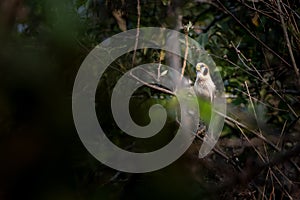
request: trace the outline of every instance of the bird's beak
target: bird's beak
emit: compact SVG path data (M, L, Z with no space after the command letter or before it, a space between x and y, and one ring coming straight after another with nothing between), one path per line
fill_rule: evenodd
M196 69L197 72L201 71L201 65L197 64Z

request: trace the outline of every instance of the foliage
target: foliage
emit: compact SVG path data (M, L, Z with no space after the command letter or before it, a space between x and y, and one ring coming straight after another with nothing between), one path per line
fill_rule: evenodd
M0 173L0 185L6 185L0 191L0 198L51 199L141 198L152 199L157 197L222 199L255 199L296 198L299 193L299 166L299 158L293 155L280 155L285 150L290 150L299 145L299 127L300 99L298 66L300 54L300 9L298 1L279 0L275 1L243 0L220 1L216 0L139 0L135 1L115 0L3 0L0 4L0 92L0 141L2 169ZM104 166L91 157L82 146L72 122L71 105L72 86L78 69L86 55L99 43L117 33L139 27L164 27L177 30L195 39L213 58L224 81L228 105L228 114L222 136L218 146L210 156L203 160L196 159L202 135L184 156L170 166L157 172L140 175L135 175L117 172ZM135 65L153 62L167 64L172 56L165 52L153 49L146 49L124 55L115 61L100 80L96 96L96 109L101 125L115 144L133 151L152 151L161 147L173 138L178 125L175 120L179 107L175 97L150 87L141 87L134 95L130 105L133 119L139 124L145 125L149 121L147 113L150 106L156 103L163 105L168 111L168 119L163 131L158 136L145 141L139 140L126 136L115 124L110 109L110 101L111 91L120 77ZM195 81L195 68L188 63L184 75ZM179 59L181 68L184 61ZM219 184L221 187L211 188ZM205 109L211 105L204 105Z

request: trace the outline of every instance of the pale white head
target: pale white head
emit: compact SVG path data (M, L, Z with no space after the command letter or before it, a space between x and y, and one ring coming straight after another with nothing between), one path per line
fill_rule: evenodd
M208 66L204 63L200 62L201 63L197 63L196 67L197 79L204 80L206 80L210 78L209 70Z

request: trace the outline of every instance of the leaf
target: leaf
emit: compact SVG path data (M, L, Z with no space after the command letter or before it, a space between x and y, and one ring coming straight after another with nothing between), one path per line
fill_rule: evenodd
M162 0L163 5L166 6L170 5L170 0Z
M162 72L161 75L161 76L165 76L168 72L168 70L166 70Z
M253 24L257 27L259 26L259 20L258 22L259 17L258 13L255 13L255 15L251 20Z

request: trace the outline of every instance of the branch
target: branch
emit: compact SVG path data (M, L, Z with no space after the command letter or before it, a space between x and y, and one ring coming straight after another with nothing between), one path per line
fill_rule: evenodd
M254 38L264 47L270 51L270 52L276 56L283 62L290 67L292 66L284 59L278 54L268 46L250 31L236 16L232 13L218 0L217 1L221 6L225 12L227 12L230 16L231 14L232 18L236 20L240 25L242 27Z
M230 180L226 181L222 184L218 186L215 187L207 186L207 190L209 193L222 192L225 190L237 185L245 185L252 181L252 180L264 170L275 166L286 161L287 161L293 157L298 156L300 153L300 145L296 145L294 148L288 151L279 153L274 155L270 161L266 163L258 162L254 160L249 160L245 168L248 169L241 172L235 177L230 177Z
M299 72L299 68L298 70L297 66L293 53L291 46L291 45L288 34L286 25L284 19L283 15L282 14L281 15L282 11L280 4L280 0L277 0L278 8L280 12L279 13L280 19L282 26L284 34L285 39L286 41L290 56L295 73L298 80L298 84L300 85L300 81L299 76L300 78Z
M185 28L185 43L186 45L184 57L183 66L182 68L180 80L182 80L182 78L183 78L186 66L187 59L189 46L188 39L188 37L189 27L188 27L190 24Z
M130 71L130 75L135 79L143 84L148 87L162 92L168 94L176 96L177 95L173 92L167 89L151 84L144 81L140 79L131 72L133 71Z
M137 0L137 13L138 17L137 22L137 29L136 38L134 50L132 61L132 66L133 66L135 62L136 52L138 44L139 34L140 36L140 29L139 31L140 25L141 11L140 0Z

